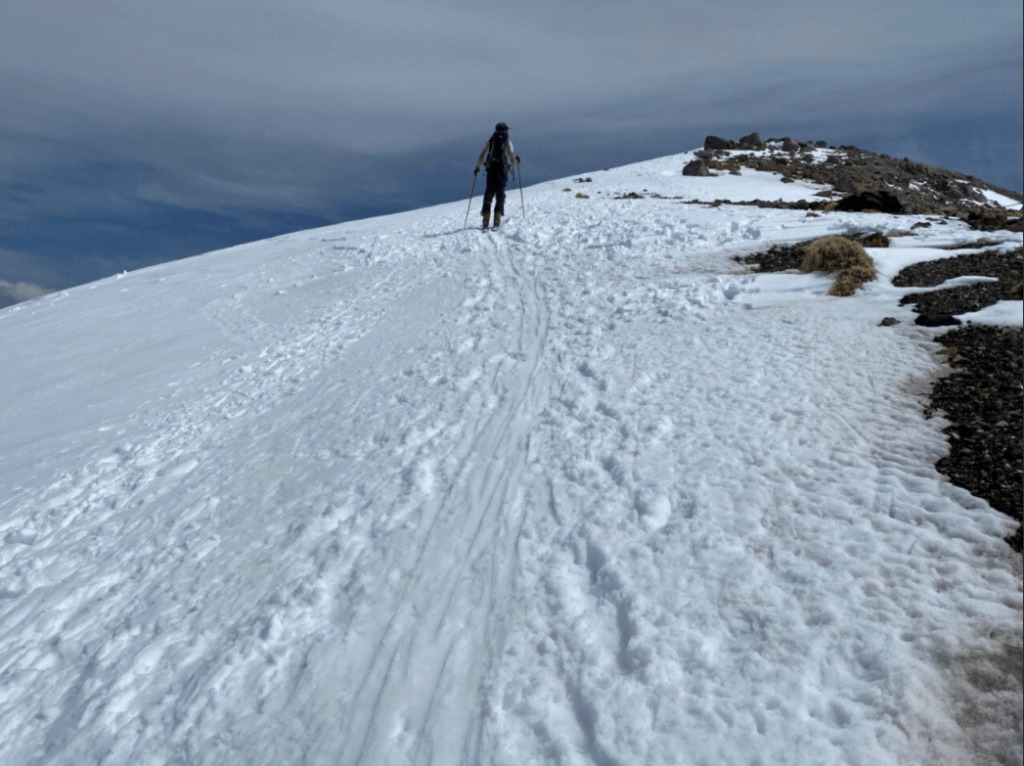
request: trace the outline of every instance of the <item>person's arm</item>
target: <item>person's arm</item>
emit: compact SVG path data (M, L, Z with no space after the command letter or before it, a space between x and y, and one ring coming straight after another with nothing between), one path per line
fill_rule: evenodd
M478 172L480 166L483 162L488 150L490 142L489 138L485 143L477 159L475 164L474 173Z

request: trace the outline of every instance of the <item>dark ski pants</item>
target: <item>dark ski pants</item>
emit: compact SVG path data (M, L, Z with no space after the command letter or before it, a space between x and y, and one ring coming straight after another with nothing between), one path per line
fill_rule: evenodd
M488 169L486 176L486 186L483 203L482 213L489 213L493 199L495 201L494 212L504 215L504 211L505 191L508 179L508 174L506 170L502 169Z

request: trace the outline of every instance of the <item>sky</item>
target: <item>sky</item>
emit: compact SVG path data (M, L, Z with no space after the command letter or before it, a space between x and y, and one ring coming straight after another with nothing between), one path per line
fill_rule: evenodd
M228 0L163 4L107 0L4 0L0 16L0 280L29 294L36 286L57 290L135 268L292 231L469 197L474 159L497 120L509 123L526 184L694 149L709 135L782 137L850 144L963 172L1016 191L1023 189L1022 8L1017 0L826 3L798 0L770 4L747 2L523 2L486 5L469 1L341 3L318 0Z

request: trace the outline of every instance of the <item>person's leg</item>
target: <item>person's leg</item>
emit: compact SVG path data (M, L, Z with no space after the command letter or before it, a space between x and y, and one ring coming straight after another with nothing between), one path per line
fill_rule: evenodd
M486 178L486 185L481 212L484 228L489 224L491 206L497 190L492 178L492 174L488 172Z
M495 212L502 215L504 214L504 205L506 193L505 191L508 179L508 173L505 171L498 171L495 175L495 193L496 199Z
M508 176L507 171L496 171L494 180L495 192L494 225L498 227L504 214L505 190L507 184Z

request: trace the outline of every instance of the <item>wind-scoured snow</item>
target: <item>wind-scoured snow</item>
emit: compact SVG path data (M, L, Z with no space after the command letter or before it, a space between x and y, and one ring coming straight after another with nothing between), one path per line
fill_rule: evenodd
M915 217L684 204L693 199L810 199L821 187L750 171L739 177L684 178L682 155L527 188L509 190L506 225L494 233L463 229L466 201L287 236L138 271L0 311L0 670L0 762L14 764L752 764L925 764L1020 763L1020 682L1000 671L1021 647L1021 565L1002 538L1014 530L1010 519L946 480L933 466L947 450L942 418L924 419L923 404L941 365L933 330L917 327L888 280L905 264L977 246L978 235L954 219L911 230ZM831 233L901 231L892 249L870 250L884 277L849 298L829 298L830 274L745 274L731 257ZM997 231L986 246L1020 247L1021 235Z
M1020 210L1024 205L1019 201L1007 196L988 189L980 189L981 192L989 202L999 207L1016 210Z

